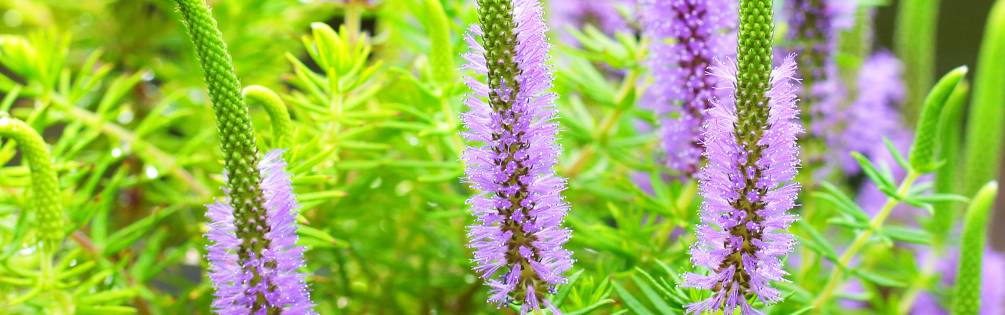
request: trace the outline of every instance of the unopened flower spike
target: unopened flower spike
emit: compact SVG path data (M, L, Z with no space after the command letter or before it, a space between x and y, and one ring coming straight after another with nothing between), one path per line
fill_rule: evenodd
M703 200L700 212L700 224L696 229L698 240L690 249L692 263L709 272L685 274L682 286L713 291L709 298L686 306L689 314L721 310L730 315L739 308L741 314L761 314L749 302L756 299L767 305L779 301L782 293L772 283L786 280L781 258L792 250L796 239L786 230L798 217L787 212L794 207L800 187L793 180L800 162L796 138L802 132L795 98L799 88L794 57L790 55L772 72L772 0L742 0L740 4L739 42L736 62L719 63L714 67L713 74L730 83L732 95L716 101L707 115L704 134L707 164L697 175Z
M291 187L291 183L279 150L270 152L260 161L250 116L241 94L240 84L234 72L231 60L216 24L204 0L176 0L203 69L218 126L225 163L226 195L221 201L208 205L208 216L211 220L207 237L211 242L208 248L208 258L211 264L210 277L216 290L212 308L219 314L314 314L304 276L297 270L304 265L303 248L296 245L296 225L294 219L297 206Z
M29 192L30 206L35 216L39 237L47 253L53 253L63 239L64 220L59 183L50 152L43 138L30 126L24 122L8 116L4 113L0 113L0 137L12 139L18 144L24 161L30 171L30 178L31 184Z
M557 310L546 297L560 284L565 282L564 272L572 267L571 252L563 248L571 232L561 226L569 207L560 194L565 188L565 180L557 176L553 170L559 150L555 142L556 132L554 94L550 93L552 74L546 62L549 49L540 3L536 0L478 0L479 26L473 27L467 38L472 50L464 56L468 61L466 67L476 74L466 80L473 92L465 102L470 109L462 118L467 129L465 136L469 141L481 144L467 148L463 155L466 165L466 180L478 193L467 200L477 221L469 230L469 247L473 250L475 270L490 288L489 302L501 306L518 301L523 313L544 309Z
M641 101L641 106L654 111L659 117L659 130L664 161L669 170L686 177L693 175L698 170L702 152L701 128L705 120L705 111L712 107L712 101L718 90L718 78L707 73L714 59L723 59L735 51L735 39L732 35L736 27L735 0L642 0L640 9L644 35L651 40L647 63L653 79L652 85L647 89Z

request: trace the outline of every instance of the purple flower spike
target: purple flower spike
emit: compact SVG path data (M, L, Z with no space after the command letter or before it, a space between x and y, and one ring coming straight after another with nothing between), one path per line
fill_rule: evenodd
M736 38L729 35L736 30L735 1L725 0L642 0L641 5L641 15L644 35L651 39L648 65L652 72L653 82L644 95L641 106L654 111L660 118L661 148L665 155L665 163L670 170L687 177L697 172L703 150L700 137L706 111L712 107L712 100L717 93L718 78L707 74L709 67L714 59L723 58L735 50Z
M836 122L835 116L840 114L840 104L844 99L846 93L839 77L835 55L837 48L838 32L843 29L850 28L854 22L853 14L855 7L855 1L839 0L792 0L786 2L789 30L788 38L794 46L792 52L797 54L805 89L802 91L803 105L807 110L805 118L811 123L813 136L824 138Z
M687 311L694 314L723 309L727 315L739 307L742 314L759 314L748 302L748 297L755 296L765 303L777 302L781 297L778 289L772 287L773 282L785 281L781 258L790 252L795 242L794 238L786 229L798 218L787 212L794 207L799 188L798 184L792 182L799 166L797 137L802 131L798 118L799 111L795 103L799 85L795 78L796 67L794 57L790 56L770 74L769 90L765 94L767 119L761 129L762 135L752 143L746 143L751 136L740 134L737 126L749 124L748 118L738 115L735 97L729 96L715 102L707 117L704 134L708 164L697 175L704 200L700 214L701 223L697 228L698 242L691 247L692 263L711 271L708 275L692 273L686 274L682 286L713 291L712 297L687 306ZM730 92L736 89L737 79L736 64L715 65L712 74L731 84Z
M465 57L468 61L466 67L476 74L466 80L473 92L465 102L470 109L462 118L467 129L465 139L482 145L468 147L463 155L466 166L466 180L478 193L468 200L477 222L469 228L469 247L474 251L474 269L490 288L488 301L501 306L513 302L520 302L523 313L544 308L555 310L546 297L557 285L566 282L562 274L573 266L571 252L561 247L570 237L570 231L560 226L570 208L559 195L565 188L565 180L557 176L553 169L559 151L555 141L558 126L555 122L554 95L550 93L552 74L546 63L549 46L546 39L540 4L535 0L480 0L479 4L480 26L475 26L466 38L472 49Z
M239 257L239 247L241 242L236 235L237 226L232 208L227 197L209 205L207 215L211 220L206 237L212 242L208 247L208 258L210 262L210 277L216 291L212 307L220 315L263 314L276 310L286 315L315 314L304 277L298 270L304 265L303 247L297 245L295 214L298 206L294 197L289 176L284 170L286 164L282 159L282 150L275 150L266 155L258 167L263 179L260 185L264 195L269 228L265 235L269 245L260 253L253 253L248 257ZM263 279L252 286L248 285L255 276ZM254 305L268 305L269 309L252 309ZM256 300L265 302L255 304Z

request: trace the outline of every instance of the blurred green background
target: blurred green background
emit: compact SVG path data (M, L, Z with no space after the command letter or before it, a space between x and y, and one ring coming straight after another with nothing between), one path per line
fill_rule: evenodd
M937 31L936 54L936 74L945 73L960 65L967 65L972 68L976 65L978 52L985 32L985 23L994 0L962 0L958 1L941 1ZM889 48L893 47L893 42L897 0L893 0L890 6L881 6L877 12L876 29L878 35L876 39L880 45ZM991 241L997 250L1005 250L1005 200L1003 196L999 196L995 217L992 229L992 237ZM1005 177L1005 169L998 175L999 181Z

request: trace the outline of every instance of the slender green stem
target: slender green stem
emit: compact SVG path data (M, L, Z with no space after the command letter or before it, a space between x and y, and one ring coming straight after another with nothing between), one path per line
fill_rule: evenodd
M850 265L852 260L864 247L878 230L882 228L885 222L899 202L898 198L889 197L883 207L875 217L871 220L867 229L861 231L845 251L840 257L836 265L823 289L812 303L810 308L817 314L822 313L822 306L829 301L833 294L835 289L843 282L843 273ZM911 170L896 192L898 196L904 196L909 192L913 184L921 174Z
M361 37L361 33L362 16L364 9L364 4L353 1L349 1L345 8L344 24L349 33L348 32L350 42L354 42Z

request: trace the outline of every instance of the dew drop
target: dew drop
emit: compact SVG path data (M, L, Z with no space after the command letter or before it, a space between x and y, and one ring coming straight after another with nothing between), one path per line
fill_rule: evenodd
M127 124L133 121L133 120L135 116L132 110L127 108L127 109L122 110L119 114L117 118L117 122L121 124Z
M159 172L154 166L148 165L145 168L145 175L150 179L154 179L158 177L159 173Z

